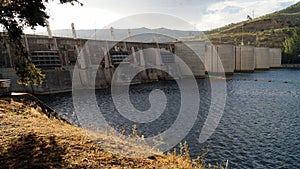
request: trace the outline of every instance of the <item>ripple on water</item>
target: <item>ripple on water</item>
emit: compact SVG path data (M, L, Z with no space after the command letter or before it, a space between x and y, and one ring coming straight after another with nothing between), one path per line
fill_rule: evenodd
M212 164L221 163L225 164L226 160L229 160L229 168L300 168L300 97L300 70L272 70L270 71L263 71L251 74L237 74L232 76L234 80L227 83L227 98L225 110L223 116L217 129L208 141L203 144L198 144L198 137L206 117L210 103L210 90L208 81L202 80L198 80L201 103L197 121L190 133L186 138L190 148L190 153L193 158L203 153L202 147L209 146L210 152L205 158L206 162ZM146 133L154 133L168 128L174 121L177 112L180 107L180 92L175 82L158 82L160 83L138 85L130 87L131 100L138 109L145 110L150 106L148 101L149 93L154 89L158 88L165 92L168 98L169 106L161 117L153 123L145 126L140 125L139 129ZM108 90L100 90L96 92L98 104L108 119L112 122L117 122L116 126L127 124L127 129L131 130L132 124L122 118L115 108ZM67 116L74 111L71 93L40 96L41 99L59 112L63 112ZM272 78L272 84L266 81ZM244 78L248 80L237 80ZM288 84L283 82L288 80ZM258 80L256 83L254 79Z

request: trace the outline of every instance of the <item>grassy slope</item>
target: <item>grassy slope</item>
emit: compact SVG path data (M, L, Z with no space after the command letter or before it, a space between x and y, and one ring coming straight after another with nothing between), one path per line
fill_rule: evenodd
M279 11L251 20L245 21L238 23L232 24L216 29L211 30L206 32L209 38L214 44L218 44L219 42L227 44L232 44L236 45L241 43L243 37L244 41L244 44L249 44L257 46L282 47L282 44L286 36L289 36L291 33L290 29L296 27L300 27L300 2L299 2L283 10Z
M119 146L119 148L126 152L135 148L147 152L151 152L151 149L130 144L120 137L110 136L104 133L97 133L97 141L102 143L100 145L95 142L95 139L86 134L85 130L65 123L56 119L50 119L42 113L40 108L33 103L22 100L15 100L8 98L0 98L0 128L1 132L0 139L0 168L89 168L192 168L189 157L179 156L170 154L166 155L161 154L157 155L152 158L136 158L122 157L111 153L103 149L102 146L107 147ZM198 162L196 168L203 168Z

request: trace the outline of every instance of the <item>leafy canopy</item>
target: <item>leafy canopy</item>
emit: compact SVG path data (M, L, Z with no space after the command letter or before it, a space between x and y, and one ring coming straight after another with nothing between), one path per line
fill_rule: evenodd
M9 43L14 46L18 50L14 53L17 58L17 63L14 63L14 67L17 73L20 78L19 82L27 85L29 84L40 85L45 77L41 72L41 70L35 67L30 60L28 52L26 51L22 42L23 29L26 27L30 27L33 29L37 26L46 26L46 20L50 17L46 12L46 4L49 3L49 0L0 0L0 23L6 31L9 39ZM78 0L58 0L61 4L66 3L70 3L72 6L75 3L82 5Z
M294 29L293 31L293 35L290 37L286 38L285 42L284 43L284 52L291 55L296 55L300 54L300 47L299 49L300 43L300 30Z
M296 28L295 28L292 33L292 35L291 37L287 37L284 43L283 44L283 51L285 56L284 60L285 62L300 63L300 57L299 59L300 53L300 30Z

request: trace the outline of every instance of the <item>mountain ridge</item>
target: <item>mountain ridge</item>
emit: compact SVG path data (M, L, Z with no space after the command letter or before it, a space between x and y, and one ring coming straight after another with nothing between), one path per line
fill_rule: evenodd
M136 41L151 42L156 41L159 39L160 42L167 42L182 38L182 37L197 36L201 35L203 33L200 31L193 31L175 30L163 28L151 29L143 27L142 28L130 29L117 29L113 29L113 36L111 33L111 29L84 29L76 30L77 38L91 39L104 40L116 40L118 41L127 40L131 39ZM70 29L62 29L58 30L53 30L52 33L55 36L68 37L72 37L72 30ZM41 32L37 34L43 35L47 35L47 33L45 32ZM130 36L129 34L129 30L130 30Z
M150 29L144 27L135 29L130 29L131 35L136 41L153 42L158 41L165 42L177 40L182 38L187 39L199 39L203 38L203 34L205 34L213 44L226 44L239 45L241 44L257 46L274 47L281 48L283 47L283 43L287 37L291 36L294 28L300 27L300 2L299 2L284 9L256 18L251 18L242 22L234 23L218 28L206 31L186 31L162 28ZM101 40L124 40L129 39L128 29L113 29L113 36L110 29L90 29L88 30L76 30L78 38L94 39ZM61 36L72 37L72 29L63 29L61 30L54 30L52 35ZM170 37L159 36L161 35L167 35ZM48 35L44 31L43 35ZM152 34L153 35L147 35L147 33Z

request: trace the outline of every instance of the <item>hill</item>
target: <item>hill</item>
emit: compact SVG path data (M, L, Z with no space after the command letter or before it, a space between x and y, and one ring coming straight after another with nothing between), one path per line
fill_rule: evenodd
M257 46L277 47L282 48L285 38L291 36L293 28L300 27L300 2L299 2L285 9L257 18L247 20L239 23L231 24L227 25L223 27L207 31L205 33L212 42L212 43L217 44L221 43L224 44L231 44L238 45L242 43Z

